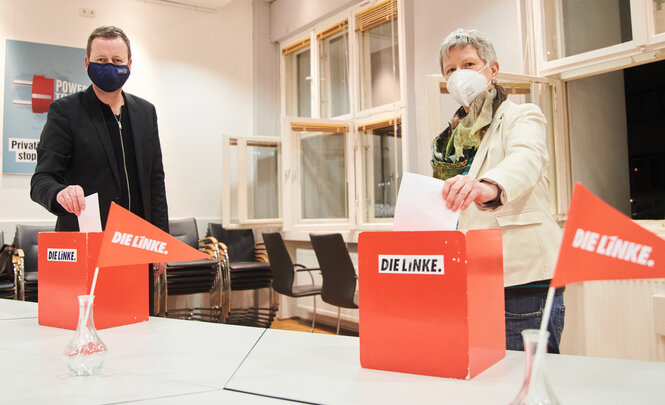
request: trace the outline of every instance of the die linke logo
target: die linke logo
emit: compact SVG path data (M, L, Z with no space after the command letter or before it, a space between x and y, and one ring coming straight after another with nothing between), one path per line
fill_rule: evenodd
M379 265L379 273L419 274L444 275L444 255L378 255Z
M31 105L33 113L47 113L50 105L55 99L84 90L86 86L81 84L64 80L57 80L40 75L33 75L32 81L26 80L14 80L13 84L23 86L31 86L31 100L13 100L13 104L22 105Z
M77 262L77 249L53 249L49 248L47 251L47 261L62 262Z
M132 247L166 255L168 252L166 249L168 243L153 239L140 235L134 235L127 233L116 231L111 239L111 243Z
M653 267L656 263L650 257L653 250L652 246L645 245L622 239L614 235L604 235L594 232L577 228L572 244L572 248L577 248L602 255L649 267Z

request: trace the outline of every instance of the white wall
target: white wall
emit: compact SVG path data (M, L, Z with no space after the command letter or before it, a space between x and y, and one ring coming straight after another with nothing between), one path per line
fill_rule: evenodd
M277 0L270 4L270 36L273 41L281 41L295 34L312 26L317 22L362 1L363 0Z
M88 34L100 25L116 25L125 30L131 40L133 57L132 74L125 87L126 91L147 99L155 104L158 115L164 160L169 213L172 218L193 217L220 221L221 215L221 133L250 134L252 127L252 1L235 0L214 14L185 8L148 3L138 0L57 0L2 0L0 7L0 74L4 75L5 40L10 39L85 48ZM54 217L28 198L30 176L2 175L0 179L0 228L12 239L14 223L54 222ZM80 6L96 10L96 18L79 17ZM4 81L0 81L0 95L3 91Z

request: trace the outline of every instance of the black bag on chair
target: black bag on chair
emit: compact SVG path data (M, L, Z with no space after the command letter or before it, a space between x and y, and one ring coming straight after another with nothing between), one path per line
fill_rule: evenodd
M13 266L12 260L13 254L13 247L10 245L3 245L0 249L0 280L9 280L14 281Z

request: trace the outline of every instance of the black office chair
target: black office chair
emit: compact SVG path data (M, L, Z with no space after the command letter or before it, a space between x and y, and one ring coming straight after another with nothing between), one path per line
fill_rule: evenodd
M210 258L191 261L167 263L165 272L155 280L155 313L161 316L184 319L192 319L219 322L223 320L222 285L225 256L211 240L205 238L199 240L196 222L194 218L169 221L169 233L176 238L194 248L211 254ZM192 295L210 293L210 303L208 307L198 307L168 308L167 299L169 295Z
M255 296L258 290L269 288L269 307L252 306L244 308L230 308L225 323L249 326L255 326L269 328L276 314L278 307L277 297L272 288L272 273L264 243L255 243L253 231L249 229L228 230L223 228L221 224L208 223L208 235L225 247L227 252L229 275L229 291L239 291L254 290Z
M314 331L316 316L316 296L321 294L321 285L316 283L311 272L321 270L317 268L307 268L300 264L294 264L291 259L280 233L263 233L263 238L271 266L273 279L272 288L279 293L294 298L301 297L312 296L313 300L312 332ZM294 284L296 273L308 271L311 280L311 284Z
M16 255L14 259L17 264L18 271L17 278L19 293L19 299L29 301L38 302L38 235L42 232L54 232L54 226L38 226L22 225L18 224L16 227L16 232L13 245L15 249Z
M355 269L347 248L341 234L330 234L320 235L310 234L310 238L322 273L323 280L321 296L322 300L327 303L338 307L337 328L337 334L339 334L341 315L341 308L347 308L358 309L357 277Z

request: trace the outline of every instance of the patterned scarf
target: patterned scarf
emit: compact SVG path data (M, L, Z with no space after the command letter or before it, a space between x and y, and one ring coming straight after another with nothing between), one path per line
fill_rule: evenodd
M496 85L474 99L470 105L468 113L461 106L454 115L452 121L446 129L434 139L432 146L432 158L431 162L434 177L445 180L459 174L468 174L473 159L483 137L490 125L496 111L507 97L505 90L500 86Z

